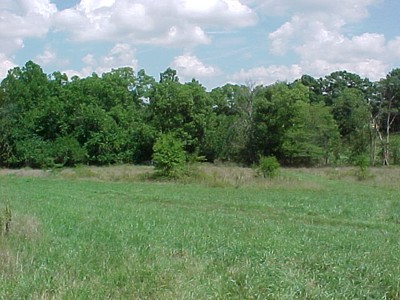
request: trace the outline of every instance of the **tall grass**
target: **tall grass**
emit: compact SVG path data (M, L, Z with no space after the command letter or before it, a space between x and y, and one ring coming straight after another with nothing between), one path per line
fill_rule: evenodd
M10 234L0 241L0 298L7 299L275 299L400 299L400 284L398 278L400 271L400 204L397 188L380 185L378 180L373 186L363 182L329 178L326 170L284 170L278 179L267 180L250 176L251 170L207 167L198 176L207 178L201 184L168 182L142 182L133 180L111 179L81 180L78 175L63 177L60 173L46 177L21 177L13 175L0 176L0 196L9 199L14 214ZM240 175L242 180L238 186L235 178Z

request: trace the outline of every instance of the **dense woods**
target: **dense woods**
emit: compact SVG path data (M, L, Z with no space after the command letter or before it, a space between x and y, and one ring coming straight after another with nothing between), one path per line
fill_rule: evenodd
M366 159L372 164L398 164L400 146L395 136L400 129L400 121L397 117L400 104L400 69L394 69L382 80L375 82L345 71L338 71L319 79L305 75L293 82L278 82L269 86L241 85L227 84L208 92L196 79L182 84L173 69L167 69L158 80L146 74L144 70L135 72L130 68L118 68L102 75L93 74L88 78L69 77L59 72L45 74L39 65L29 61L22 67L13 68L1 83L0 96L0 167L36 167L72 166L80 163L100 165L119 163L146 163L152 160L153 148L156 142L171 136L182 144L189 160L200 156L209 161L230 161L248 165L259 162L260 157L275 156L283 165L298 166L342 165L355 163L361 159Z

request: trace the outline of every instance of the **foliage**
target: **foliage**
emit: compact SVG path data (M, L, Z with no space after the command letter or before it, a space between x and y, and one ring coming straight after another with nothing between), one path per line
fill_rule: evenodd
M339 141L339 132L336 124L328 108L323 103L311 104L301 101L297 101L294 106L294 115L292 121L292 127L287 130L282 148L284 152L285 156L288 160L290 165L299 165L312 166L320 164L328 164L331 159L335 157Z
M136 73L129 67L115 69L101 75L93 74L85 78L71 77L56 71L47 76L39 65L29 61L24 66L11 69L0 85L0 166L45 168L55 166L71 166L82 163L101 165L120 163L147 163L151 160L156 139L161 133L172 132L182 143L186 153L205 157L209 161L220 160L250 165L257 162L260 156L275 156L285 165L310 165L333 164L345 156L349 164L359 155L368 155L373 163L382 157L383 164L388 164L397 161L395 141L390 140L390 134L400 132L400 120L398 116L400 109L400 69L394 69L381 81L374 83L346 71L337 71L317 80L306 74L292 83L278 82L268 86L256 85L250 82L246 85L227 84L208 91L195 79L185 83L180 82L176 71L170 68L161 74L158 82L142 70Z
M365 155L359 155L354 159L354 163L357 168L355 174L358 180L363 180L367 179L370 174L369 169L370 163L369 158Z
M163 177L172 178L178 178L183 174L186 158L185 152L183 147L183 143L172 133L168 133L160 136L156 141L153 148L153 160L156 172L156 174Z
M371 136L370 128L371 114L371 109L362 91L352 88L344 88L340 95L336 98L332 107L332 114L337 123L342 139L343 144L348 148L351 158L366 154L368 153Z
M273 156L268 156L270 157L261 157L259 163L258 168L258 172L265 178L273 178L277 175L279 171L280 165L277 159Z
M61 166L74 166L77 164L85 162L87 158L87 154L86 149L82 147L79 143L76 138L69 136L64 136L56 139L54 143L53 148L54 153L53 155L54 159L54 163Z
M260 95L256 100L254 104L254 115L252 125L252 131L248 146L251 148L252 158L254 162L259 155L266 156L275 156L280 159L285 159L283 147L285 140L285 134L293 125L293 118L295 114L295 103L299 101L306 102L309 94L307 88L298 82L292 86L285 83L277 83L260 91Z

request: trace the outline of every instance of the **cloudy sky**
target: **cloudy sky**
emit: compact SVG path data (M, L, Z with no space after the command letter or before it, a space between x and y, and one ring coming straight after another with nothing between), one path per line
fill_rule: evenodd
M280 80L292 81L304 74L320 77L337 70L346 70L374 80L384 77L392 68L400 67L400 0L394 0L0 0L0 79L4 78L11 67L24 65L26 61L32 60L41 65L46 72L61 71L71 76L75 74L83 78L94 72L99 74L121 66L131 66L136 70L143 69L158 79L159 73L170 67L176 69L182 82L194 77L210 89L228 82L239 83L253 82L267 84Z

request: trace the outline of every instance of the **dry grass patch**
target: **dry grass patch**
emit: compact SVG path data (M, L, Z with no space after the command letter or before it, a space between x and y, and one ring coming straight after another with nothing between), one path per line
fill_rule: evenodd
M198 167L198 175L194 181L211 187L257 187L266 188L289 189L307 189L318 190L323 188L323 186L317 182L305 179L298 175L290 169L281 169L278 175L273 178L265 178L261 176L258 176L256 170L250 168L235 166L218 166L210 164L203 164Z
M358 169L354 167L346 167L334 168L330 167L318 168L304 168L296 169L300 172L314 175L334 180L341 180L349 182L355 182L372 186L388 188L400 188L400 184L398 180L400 173L400 168L397 166L392 166L388 167L374 167L368 168L368 175L365 179L361 181L357 178L356 174Z
M30 241L35 240L39 235L39 228L40 226L38 221L35 217L27 215L18 215L18 214L14 216L10 225L10 231L8 235L4 236L0 236L0 280L10 280L16 277L18 275L16 274L24 269L23 263L24 259L21 255L21 253L13 249L12 244L15 239L29 240Z
M0 169L0 176L10 175L19 176L41 177L45 177L49 175L51 173L51 169L50 171L46 170L32 169L28 168L25 168L21 169Z
M57 175L63 178L92 179L104 181L120 181L127 182L138 181L153 171L153 167L147 166L123 165L118 166L105 166L101 167L91 166L84 166L73 168L67 168L60 171Z
M12 220L11 225L10 233L11 235L15 235L23 238L27 240L33 240L37 238L40 234L40 222L34 216L28 215L15 215Z

